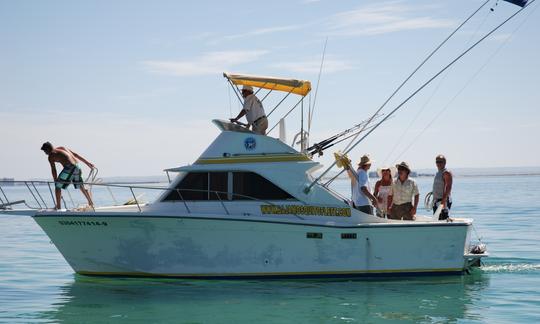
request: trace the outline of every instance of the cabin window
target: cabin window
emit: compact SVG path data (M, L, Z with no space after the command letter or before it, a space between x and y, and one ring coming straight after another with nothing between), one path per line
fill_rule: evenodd
M209 172L209 189L210 187L209 196L209 200L227 200L228 184L228 172Z
M208 173L197 172L193 172L185 175L185 176L176 187L177 190L172 191L165 197L164 201L185 200L208 200Z
M248 197L265 200L281 200L294 199L291 195L256 173L248 172L233 172L233 200L245 200L249 199Z
M292 196L266 179L259 175L251 172L191 172L186 174L173 191L169 192L163 201L189 200L193 201L210 200L250 200L250 197L263 200L278 200L295 199Z

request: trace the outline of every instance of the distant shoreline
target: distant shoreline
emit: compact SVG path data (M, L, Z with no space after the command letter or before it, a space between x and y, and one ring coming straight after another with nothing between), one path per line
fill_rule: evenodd
M459 178L463 178L486 177L506 177L527 176L540 176L540 173L518 173L496 174L455 174L454 172L454 177ZM435 176L435 174L422 174L415 176L411 178L431 178ZM341 180L348 179L348 177L346 176L340 176L335 179L337 180ZM327 177L323 177L324 180L328 180L334 178L330 176ZM376 176L371 176L371 174L369 178L374 179L379 178Z
M459 178L486 177L509 177L540 176L540 167L495 167L493 168L455 168L451 169L455 177ZM108 183L121 184L131 184L140 183L149 184L168 183L169 181L166 175L153 175L149 176L117 176L103 177L103 180ZM4 177L0 176L0 185L12 185L10 181L51 181L51 178L41 178L21 179L8 176ZM434 169L419 169L412 172L411 177L418 178L434 177L436 172ZM321 178L325 181L333 178L340 172L333 171ZM375 179L378 177L375 170L370 170L370 178ZM335 179L349 179L344 173ZM315 176L321 173L314 173ZM171 176L171 181L173 180L173 176Z

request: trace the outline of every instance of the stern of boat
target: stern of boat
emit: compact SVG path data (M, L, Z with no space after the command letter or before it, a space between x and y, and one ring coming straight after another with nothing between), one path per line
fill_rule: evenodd
M487 248L487 247L478 236L475 241L473 240L474 228L473 219L454 219L454 221L464 221L468 223L467 235L463 258L464 260L464 270L468 272L475 267L480 267L482 264L482 258L490 257Z

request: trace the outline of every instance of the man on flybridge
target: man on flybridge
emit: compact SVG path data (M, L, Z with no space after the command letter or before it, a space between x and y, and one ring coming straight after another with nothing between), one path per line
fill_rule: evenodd
M240 112L236 118L231 118L230 121L232 122L236 122L245 115L248 122L248 126L252 126L251 127L254 132L258 134L265 135L268 127L268 121L262 104L260 100L254 95L253 88L249 86L244 85L241 92L244 99L243 108Z

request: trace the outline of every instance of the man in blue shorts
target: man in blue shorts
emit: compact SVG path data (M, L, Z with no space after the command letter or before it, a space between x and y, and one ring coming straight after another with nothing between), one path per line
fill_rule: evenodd
M82 178L82 173L80 168L77 164L79 160L85 163L89 168L93 169L94 165L78 154L64 147L55 147L49 142L47 142L42 145L41 149L48 155L48 160L50 164L53 178L55 182L56 209L61 209L61 189L66 189L71 182L75 188L79 188L88 201L89 206L93 208L93 203L89 192L84 186ZM55 163L60 163L64 168L58 176Z

